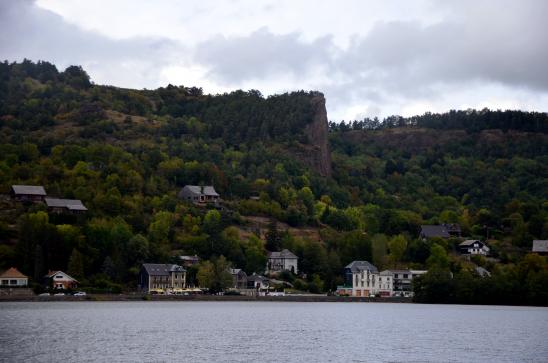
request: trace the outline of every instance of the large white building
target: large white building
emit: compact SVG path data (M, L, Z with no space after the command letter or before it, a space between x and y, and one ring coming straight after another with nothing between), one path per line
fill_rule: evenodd
M352 273L352 296L359 297L368 297L374 295L391 296L393 287L393 279L390 273L386 273L386 271L380 273L376 267L367 261L354 261L345 268Z

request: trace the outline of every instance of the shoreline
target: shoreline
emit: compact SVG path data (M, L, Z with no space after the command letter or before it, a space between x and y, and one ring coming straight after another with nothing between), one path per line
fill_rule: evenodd
M349 302L402 303L413 303L411 298L398 297L380 298L356 297L315 295L263 296L256 297L252 296L214 295L192 295L188 296L174 295L166 295L122 294L118 295L98 294L91 294L86 296L0 296L0 303L5 302L58 302L62 301L71 302L98 302L103 301L107 302L142 301L236 301L297 302Z

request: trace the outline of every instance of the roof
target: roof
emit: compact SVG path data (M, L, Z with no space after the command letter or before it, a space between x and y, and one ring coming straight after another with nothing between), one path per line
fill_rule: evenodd
M178 265L172 264L143 264L143 266L147 273L152 276L169 276L171 272L186 272L186 270L182 267Z
M77 280L66 273L62 271L58 270L56 271L49 271L47 275L46 276L47 278L51 278L56 275L58 274L62 274L68 278L69 279L74 280L72 281L77 281Z
M199 261L200 259L197 255L191 256L185 255L181 255L183 256L179 256L180 259L184 261Z
M215 190L213 186L203 186L191 185L187 185L182 189L186 188L192 192L196 194L202 194L208 196L219 196L219 195Z
M372 272L377 273L378 271L377 267L376 267L369 262L367 261L353 261L344 268L346 269L350 269L352 273L356 272L360 272L363 271L368 270Z
M20 272L20 271L13 267L11 267L0 275L0 278L28 278L28 277Z
M265 277L260 275L258 275L255 273L251 274L253 275L247 277L248 281L267 281L269 280Z
M466 240L464 241L458 245L461 246L470 246L474 244L475 243L480 243L484 245L484 243L479 240Z
M532 252L548 252L548 240L533 240L533 243Z
M451 237L446 226L442 225L422 225L421 228L421 235L422 235L427 238L436 237L447 238Z
M283 249L282 251L276 252L269 252L268 254L268 258L274 258L293 259L297 259L298 257L290 251L287 249Z
M53 198L45 198L46 205L49 207L55 207L66 208L70 210L88 211L87 210L87 209L80 200L65 199Z
M12 189L15 194L28 195L34 195L45 196L47 195L43 186L23 185L12 185Z
M233 275L241 274L239 273L242 272L245 274L245 272L241 269L231 269L233 268L229 269L229 272Z

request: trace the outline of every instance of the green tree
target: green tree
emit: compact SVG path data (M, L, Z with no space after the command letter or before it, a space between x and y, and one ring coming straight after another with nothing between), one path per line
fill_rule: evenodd
M75 248L74 248L68 262L68 274L78 280L82 280L85 276L84 271L84 266L83 257L81 253Z
M389 257L393 264L397 266L401 262L407 247L407 240L404 236L400 234L391 238L388 243L388 247L390 251Z

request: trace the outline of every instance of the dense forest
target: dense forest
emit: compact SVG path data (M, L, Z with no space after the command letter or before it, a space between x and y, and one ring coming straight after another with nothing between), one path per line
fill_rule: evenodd
M532 239L548 239L548 114L518 111L468 110L404 118L396 116L343 123L330 122L328 138L333 169L330 177L322 176L301 153L315 153L315 142L307 131L317 112L311 101L322 93L302 91L267 97L255 90L209 95L195 87L171 86L154 90L133 90L93 84L84 69L73 65L60 73L52 63L24 61L20 63L0 62L0 192L6 195L0 202L0 270L14 265L37 281L50 269L66 270L92 289L115 291L135 288L139 266L144 262L176 262L179 255L199 255L204 261L200 267L189 269L189 282L199 284L225 264L244 269L248 274L264 272L267 252L287 247L299 257L300 276L284 275L296 288L314 292L331 291L343 282L342 267L354 260L369 260L380 268L428 268L430 272L416 283L416 301L527 304L548 305L548 264L546 257L530 254ZM7 196L12 184L44 185L49 195L83 200L89 212L78 216L47 213L45 205L13 203ZM455 250L459 239L418 239L420 224L459 223L465 236L485 240L491 249L491 258L462 259ZM214 185L225 203L223 210L200 208L177 199L177 192L186 184ZM486 268L492 275L484 278L475 273L477 265ZM257 225L260 216L270 221L266 226Z

